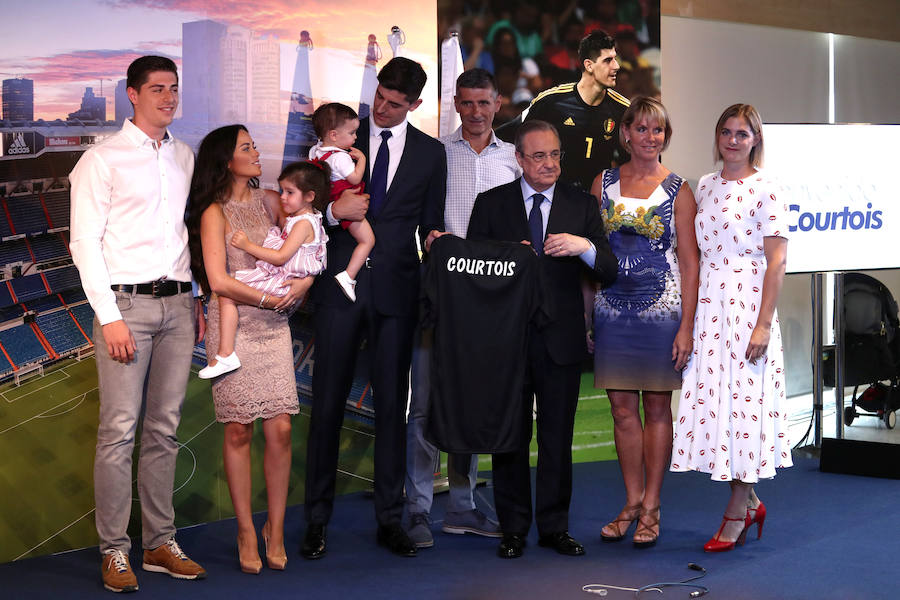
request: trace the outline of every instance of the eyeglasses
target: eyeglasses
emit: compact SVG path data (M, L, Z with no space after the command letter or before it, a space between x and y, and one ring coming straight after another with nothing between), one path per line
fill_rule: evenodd
M537 163L545 162L548 158L554 162L560 162L560 161L564 155L563 151L556 150L549 153L543 152L537 152L530 154L519 153L522 155L532 160Z

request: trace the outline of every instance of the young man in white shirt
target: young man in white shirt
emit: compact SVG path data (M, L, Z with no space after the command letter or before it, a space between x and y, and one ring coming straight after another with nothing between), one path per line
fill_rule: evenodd
M96 314L93 329L100 396L100 417L94 472L97 529L99 533L104 587L115 592L138 590L138 583L129 563L130 540L126 532L132 505L132 455L138 422L145 403L137 479L143 526L143 568L181 579L203 579L207 572L183 553L174 538L173 486L178 444L176 437L195 342L201 340L206 327L200 304L193 299L186 227L183 220L194 163L192 150L168 131L178 105L178 76L175 64L168 58L145 55L128 66L127 94L134 107L134 118L125 121L122 130L85 152L71 173L71 251L88 299Z

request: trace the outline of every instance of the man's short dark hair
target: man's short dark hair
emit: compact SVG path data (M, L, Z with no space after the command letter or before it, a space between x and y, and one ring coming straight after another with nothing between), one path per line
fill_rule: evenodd
M126 86L139 91L142 85L146 83L149 77L150 73L160 71L168 71L174 73L177 81L178 77L177 67L171 59L165 57L152 55L146 55L135 60L128 66L127 75Z
M495 77L488 71L481 68L476 68L462 72L457 79L456 88L457 94L461 88L471 89L489 89L496 93L498 92Z
M585 60L595 61L601 54L603 50L615 48L615 39L602 30L597 29L591 32L583 38L579 44L578 54L583 70L583 64Z
M404 57L394 57L382 68L377 77L380 85L387 89L403 93L408 103L413 103L418 99L425 85L427 78L425 71L419 63Z
M537 119L524 121L519 127L517 131L514 143L517 154L523 154L523 140L526 135L533 132L542 131L548 131L553 133L559 142L560 138L558 131L555 126L548 122Z
M312 119L312 123L316 134L319 139L324 139L328 132L341 126L348 120L358 119L357 113L350 107L340 103L333 102L320 105L313 114Z

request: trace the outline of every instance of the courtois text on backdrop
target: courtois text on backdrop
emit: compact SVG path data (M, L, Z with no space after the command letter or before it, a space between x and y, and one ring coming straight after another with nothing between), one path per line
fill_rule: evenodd
M900 125L867 125L765 124L764 129L765 151L765 170L772 175L780 187L789 212L787 267L789 273L899 268L900 253L896 252L900 231L900 209L896 201L896 152L889 150L900 145Z

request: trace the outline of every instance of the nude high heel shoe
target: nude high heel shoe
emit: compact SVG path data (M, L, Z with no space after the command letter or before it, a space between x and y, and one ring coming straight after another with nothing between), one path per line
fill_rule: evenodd
M264 541L267 564L270 569L277 570L285 570L288 559L283 548L280 555L270 555L268 547L269 535L269 524L267 520L262 529L262 534Z
M261 571L262 567L262 562L257 553L256 557L245 557L241 551L240 537L238 537L237 544L238 547L239 561L241 571L245 573L258 575Z

